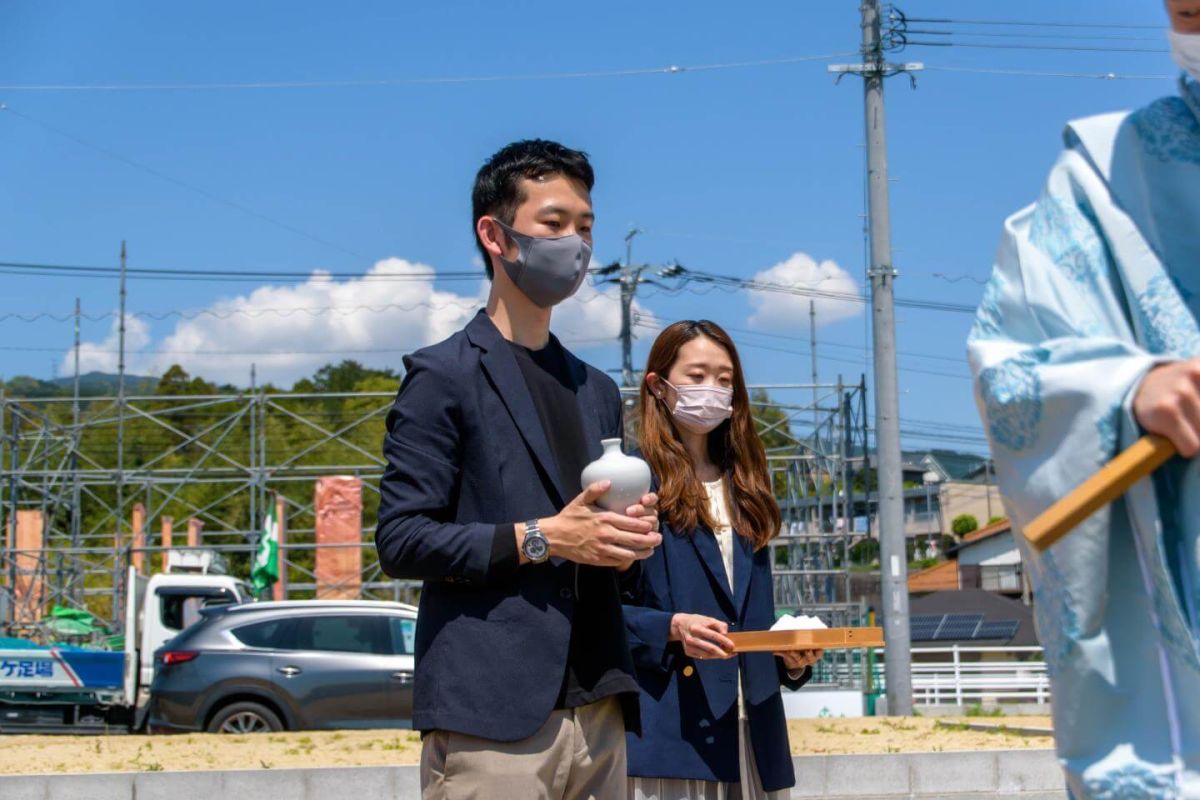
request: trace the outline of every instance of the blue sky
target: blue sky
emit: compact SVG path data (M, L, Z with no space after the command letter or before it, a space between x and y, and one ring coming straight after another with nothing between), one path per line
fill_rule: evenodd
M740 276L812 281L819 262L829 286L863 285L862 89L857 78L835 84L824 67L855 57L656 74L303 88L118 91L22 90L28 85L223 85L262 81L354 81L576 73L766 61L855 51L859 42L857 0L809 0L805 2L522 3L289 3L7 2L0 11L0 98L15 113L0 113L0 261L113 266L121 238L129 241L130 267L401 273L477 269L469 209L470 182L482 159L511 139L541 135L588 151L596 168L596 254L606 262L624 255L624 234L636 224L635 260ZM915 92L903 77L888 81L887 96L897 295L972 304L979 298L1005 216L1035 199L1069 118L1135 106L1174 90L1171 79L1107 81L930 70L920 74ZM345 281L301 283L129 281L129 309L189 315L134 319L129 333L133 371L160 370L176 360L204 375L245 385L253 361L263 376L284 384L327 361L348 357L399 368L401 353L442 336L462 321L482 289L474 282ZM931 420L966 449L982 450L963 352L969 315L900 308L902 414L910 445L954 442L919 437ZM1174 75L1167 54L1118 52L1110 48L1166 49L1160 30L956 27L954 41L1001 44L1035 41L965 35L1022 30L1045 44L1096 47L1092 52L912 47L893 58L939 67ZM803 383L809 380L807 300L717 292L666 294L649 290L638 303L647 320L707 316L736 330L751 383ZM899 6L911 17L1165 25L1158 0L982 3L975 0L912 0ZM102 315L117 307L115 281L0 274L0 312L69 314L78 295L87 314ZM0 376L64 374L73 331L69 322L0 320ZM856 380L866 368L864 308L825 306L817 312L821 380ZM590 292L561 313L555 327L582 355L603 368L619 367L614 297ZM112 368L111 318L84 324L85 367ZM643 360L653 333L643 329L634 360ZM1134 39L1065 39L1086 34Z

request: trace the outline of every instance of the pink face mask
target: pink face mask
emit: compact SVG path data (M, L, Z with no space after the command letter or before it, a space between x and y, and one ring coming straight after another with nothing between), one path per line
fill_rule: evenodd
M677 402L672 412L676 422L694 433L708 433L731 417L733 389L714 385L689 385L675 386L662 378L664 384L671 387L676 392Z

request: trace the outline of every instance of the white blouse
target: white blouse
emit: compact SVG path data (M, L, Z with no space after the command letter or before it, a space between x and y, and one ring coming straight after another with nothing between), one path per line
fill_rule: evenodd
M725 480L722 478L715 481L703 483L708 499L709 512L714 524L714 533L720 550L729 586L734 591L734 534L731 523L731 516L728 505L725 488ZM740 667L737 681L738 691L738 699L739 719L747 719L744 705Z

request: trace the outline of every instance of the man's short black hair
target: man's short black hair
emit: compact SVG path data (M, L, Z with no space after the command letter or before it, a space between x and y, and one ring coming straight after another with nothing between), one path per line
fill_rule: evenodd
M488 159L477 174L472 195L473 214L472 219L473 228L482 216L493 216L512 226L518 206L526 199L519 188L522 178L535 179L555 175L561 175L581 181L591 191L594 184L594 174L586 153L568 148L556 142L538 139L520 141L507 145ZM494 276L489 254L476 233L476 239L489 279Z

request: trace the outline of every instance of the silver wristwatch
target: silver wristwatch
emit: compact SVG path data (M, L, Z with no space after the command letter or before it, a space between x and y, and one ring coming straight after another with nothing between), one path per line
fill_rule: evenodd
M525 535L522 545L522 552L531 563L544 563L549 557L549 543L540 528L539 521L535 519L525 523Z

